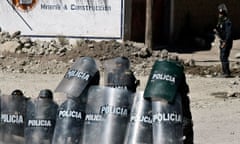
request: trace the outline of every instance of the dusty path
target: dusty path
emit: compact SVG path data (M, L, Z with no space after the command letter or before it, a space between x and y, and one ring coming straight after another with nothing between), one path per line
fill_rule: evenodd
M206 78L187 76L187 80L191 91L189 95L191 99L191 107L193 116L195 136L195 144L239 144L240 140L240 97L218 98L210 94L220 92L227 92L231 93L235 92L239 92L240 79L238 78L223 79L219 78ZM2 91L2 93L8 94L16 88L18 88L24 91L26 96L34 97L38 95L39 91L42 89L48 88L54 90L64 75L52 75L30 74L9 74L0 73L0 88ZM137 77L141 80L141 84L138 89L139 91L144 90L147 79L147 77Z

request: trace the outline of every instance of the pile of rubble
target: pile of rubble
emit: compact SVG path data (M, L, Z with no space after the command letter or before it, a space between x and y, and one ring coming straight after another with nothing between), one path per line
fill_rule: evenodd
M186 71L194 75L214 75L220 71L220 67L208 67L196 66L194 60L184 60L180 59L177 55L173 55L166 50L159 50L153 51L151 55L143 54L144 44L128 41L122 43L114 40L106 41L83 40L83 39L76 40L74 44L70 43L69 40L61 36L55 39L45 41L37 39L36 40L26 37L21 37L21 32L19 31L15 32L11 34L0 29L0 71L4 72L21 73L29 73L52 74L61 74L66 72L66 71L72 64L77 58L84 56L89 56L94 58L98 63L101 69L102 61L119 56L125 56L129 58L131 62L131 66L136 75L148 75L155 60L165 58L178 59L186 67Z

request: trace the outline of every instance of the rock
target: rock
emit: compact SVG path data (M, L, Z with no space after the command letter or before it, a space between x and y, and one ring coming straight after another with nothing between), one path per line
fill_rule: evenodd
M140 57L142 58L146 58L150 56L151 54L151 50L149 48L143 47L145 48L142 48L139 54Z
M28 37L22 37L19 39L22 44L28 43L32 43L31 39Z
M21 31L17 31L13 33L11 37L12 39L17 37L21 35Z
M133 45L133 47L140 48L140 49L144 48L145 44L144 46L144 43L139 43L135 42L131 45Z
M169 58L168 57L168 51L165 49L164 48L161 52L160 58L165 59Z
M7 52L14 53L19 49L21 48L21 44L19 42L15 41L8 41L2 44L0 44L0 52Z

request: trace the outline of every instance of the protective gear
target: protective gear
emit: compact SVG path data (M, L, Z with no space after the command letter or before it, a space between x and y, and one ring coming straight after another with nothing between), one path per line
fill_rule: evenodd
M187 95L189 92L189 88L186 82L186 78L183 70L184 70L183 66L179 63L175 61L163 60L159 61L156 61L153 67L144 92L144 97L152 101L153 121L153 144L162 143L169 143L180 144L192 141L192 143L185 143L188 144L193 144L193 132L192 125L183 121L187 119L191 121L192 117L190 109L190 101ZM192 133L188 132L192 130Z
M176 96L174 100L174 102L170 103L166 101L160 101L162 100L156 101L152 101L153 122L152 126L153 128L153 144L162 144L160 143L167 144L182 144L183 142L183 138L182 119L183 119L182 110L181 96L180 94L176 94Z
M154 64L152 69L147 83L146 88L144 92L144 98L150 99L154 100L163 99L170 102L173 102L177 93L178 87L181 81L183 73L183 66L173 61L161 60L157 60Z
M48 89L43 89L45 90L41 90L38 97L40 98L53 99L53 95L52 91Z
M129 120L126 136L125 134L125 139L124 144L152 144L152 110L151 101L147 100L143 98L143 92L138 92L134 94L134 99L131 111L130 122Z
M20 96L24 96L22 91L18 89L14 90L11 94L13 96L17 96L15 97Z
M10 96L6 95L2 95L1 98L1 102L0 107L1 105L1 111L0 132L0 142L5 143L17 144L21 144L24 143L24 126L26 114L26 104L28 99L24 96L21 90L14 90L11 94Z
M127 126L128 121L129 121L131 105L132 105L132 96L130 92L126 90L114 88L106 87L92 86L89 90L88 95L88 99L86 107L86 115L84 125L83 140L82 144L123 144Z
M227 6L223 3L219 5L218 4L218 9L219 13L226 15L227 15L228 11Z
M25 138L26 144L40 144L44 143L47 144L51 144L52 139L55 125L56 121L56 115L58 107L58 105L51 99L52 97L52 92L49 90L41 90L39 96L39 97L32 101L29 101L27 105L26 123L25 130Z
M56 127L55 127L53 140L52 143L53 144L79 144L82 139L83 123L84 123L85 115L85 104L81 103L77 98L68 98L66 101L61 104L57 113Z
M139 84L139 80L137 80L132 71L129 69L130 65L129 60L125 57L117 57L117 58L109 60L104 63L104 67L105 81L105 86L109 86L110 87L126 89L133 92L136 92L136 89Z
M129 59L125 57L117 57L115 60L115 62L118 67L116 67L116 69L119 68L119 70L122 70L129 69L130 65Z
M77 59L77 60L69 70L65 74L63 79L57 87L55 91L56 92L61 92L66 93L68 97L80 97L80 95L87 91L88 87L92 85L97 85L99 84L100 76L99 71L95 62L94 59L93 59L89 57L84 57Z

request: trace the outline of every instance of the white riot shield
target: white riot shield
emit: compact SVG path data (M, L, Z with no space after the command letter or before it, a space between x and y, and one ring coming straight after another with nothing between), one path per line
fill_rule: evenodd
M147 100L143 98L143 92L137 92L134 96L134 100L131 111L130 122L129 120L127 132L125 136L125 139L124 144L152 144L152 110L151 101Z
M182 144L183 142L183 138L182 119L182 110L181 95L177 94L175 99L174 102L170 103L166 101L152 101L152 110L153 114L152 118L153 122L153 144Z
M115 88L106 87L92 86L89 90L88 94L88 98L86 108L86 115L84 125L83 141L82 144L123 144L127 126L128 120L129 122L131 104L132 102L132 96L130 92L126 90Z
M67 71L59 85L57 87L55 91L56 92L62 92L66 94L67 94L68 97L79 97L84 91L88 87L91 85L98 85L99 81L99 72L96 64L94 60L90 57L82 57L76 60L76 61L71 68Z

